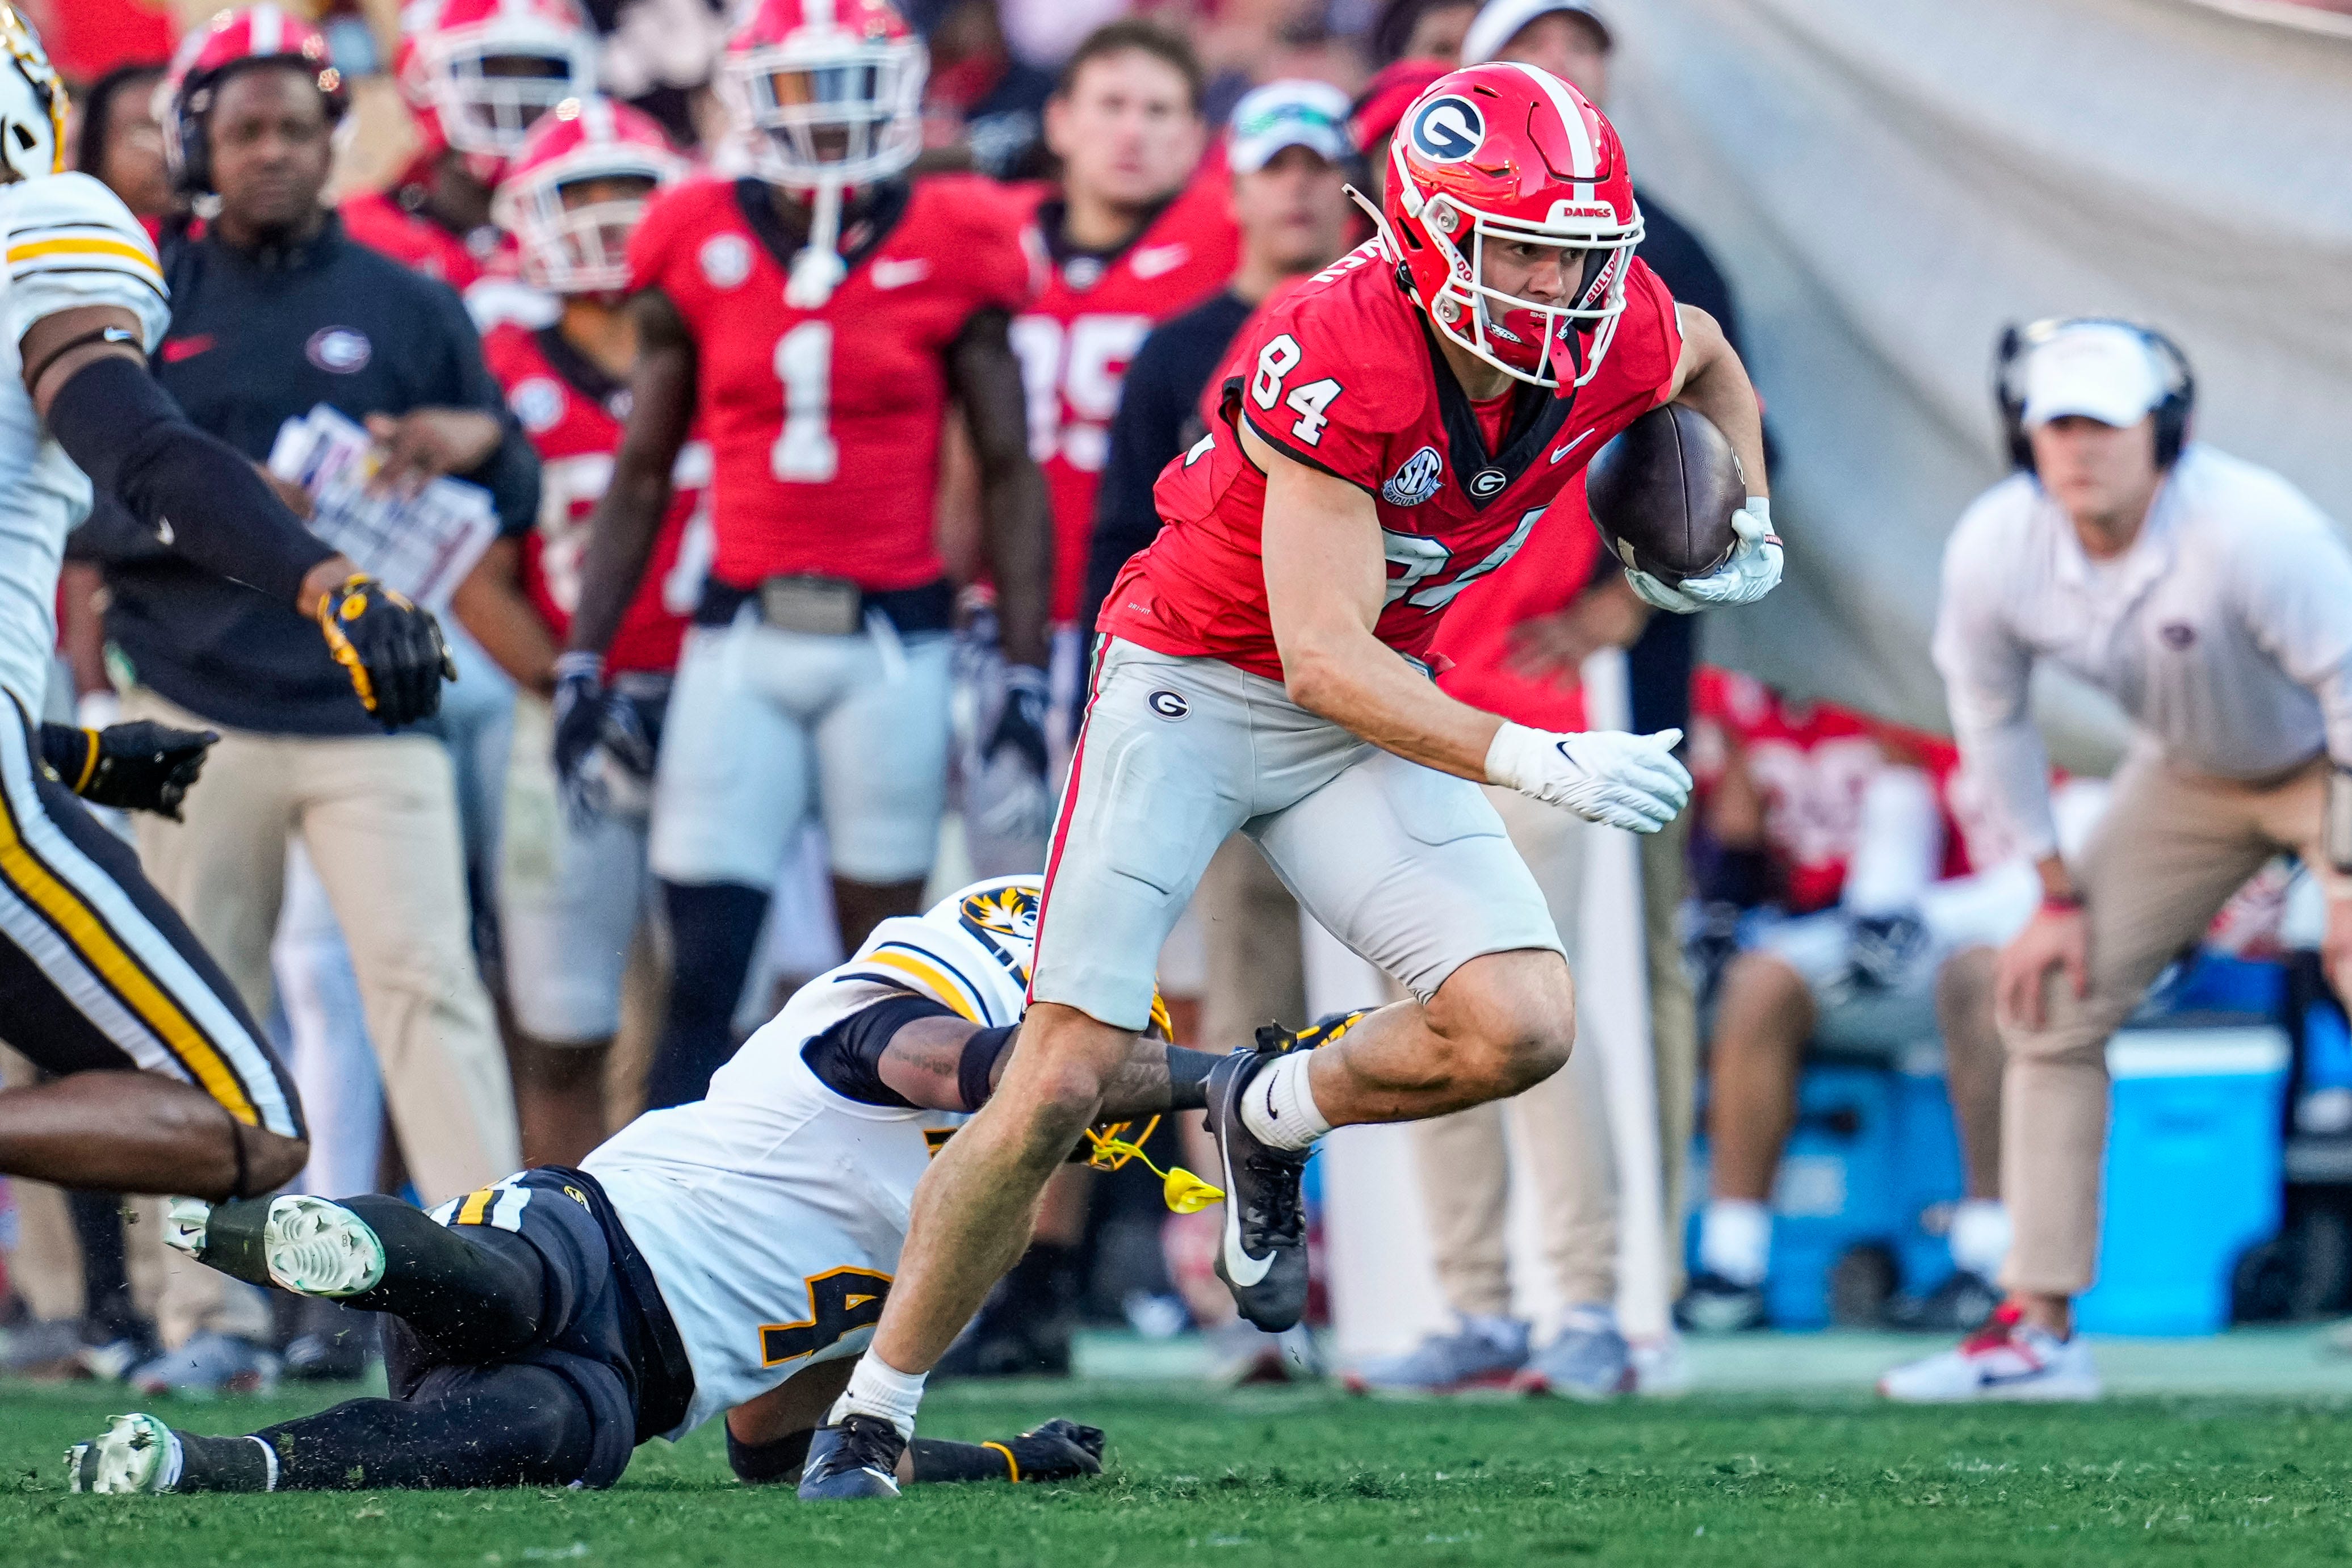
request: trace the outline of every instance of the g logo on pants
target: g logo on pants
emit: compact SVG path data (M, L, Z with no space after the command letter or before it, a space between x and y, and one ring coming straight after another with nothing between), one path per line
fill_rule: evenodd
M1155 713L1165 720L1177 721L1185 718L1189 712L1189 704L1181 693L1164 689L1150 692L1146 702Z

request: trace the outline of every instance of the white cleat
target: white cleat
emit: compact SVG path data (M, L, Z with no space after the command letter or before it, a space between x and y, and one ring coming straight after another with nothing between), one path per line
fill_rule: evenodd
M340 1205L309 1195L289 1194L272 1200L264 1234L265 1255L270 1278L283 1289L299 1295L333 1299L347 1297L371 1289L383 1279L385 1256L382 1241L362 1219Z
M1894 1369L1879 1379L1878 1393L1898 1402L1929 1404L1976 1402L2086 1402L2099 1399L2104 1388L2087 1343L2079 1335L2063 1341L2042 1329L2022 1323L2014 1307L1999 1309L1985 1329L1951 1350Z
M194 1257L200 1256L205 1247L213 1206L208 1201L192 1197L182 1196L168 1199L165 1209L163 1239L168 1246Z
M88 1442L75 1445L65 1457L72 1492L106 1493L160 1493L171 1490L180 1473L182 1453L176 1435L161 1420L150 1415L133 1414L112 1416L105 1433Z

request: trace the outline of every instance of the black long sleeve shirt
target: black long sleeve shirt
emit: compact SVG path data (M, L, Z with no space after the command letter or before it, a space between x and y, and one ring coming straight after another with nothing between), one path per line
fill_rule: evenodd
M237 252L212 237L177 242L164 252L173 319L154 362L155 374L195 424L257 461L265 460L281 426L323 402L354 420L430 406L476 409L501 419L507 438L482 468L463 477L489 489L505 534L519 534L533 525L541 496L538 462L486 367L476 331L456 292L349 240L332 214L317 237L300 246L256 255ZM289 606L206 572L148 541L113 551L101 539L84 545L103 562L110 592L106 634L139 681L171 701L225 726L269 733L336 736L379 734L315 626Z

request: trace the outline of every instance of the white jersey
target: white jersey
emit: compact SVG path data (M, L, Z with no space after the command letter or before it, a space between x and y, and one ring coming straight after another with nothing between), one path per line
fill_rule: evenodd
M987 924L997 912L986 893L949 900L927 916L884 921L848 963L809 983L715 1075L705 1100L642 1115L582 1163L604 1187L654 1275L692 1363L696 1388L684 1422L665 1436L674 1440L705 1421L768 1391L808 1366L859 1354L870 1340L904 1242L912 1194L932 1154L963 1115L863 1104L829 1089L804 1063L803 1047L831 1026L877 1000L914 992L988 1027L1018 1020L1024 978L972 923ZM1034 919L1034 887L1023 917Z
M169 311L161 267L145 230L110 191L87 174L68 174L0 185L0 263L5 263L5 286L0 286L0 686L31 714L39 714L56 639L55 597L65 537L89 514L91 483L39 426L23 379L18 346L26 331L41 319L78 306L121 306L137 314L146 350L152 352L168 324Z

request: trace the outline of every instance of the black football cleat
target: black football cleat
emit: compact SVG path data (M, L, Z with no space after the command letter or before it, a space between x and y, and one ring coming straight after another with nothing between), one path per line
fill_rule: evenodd
M1102 1429L1055 1417L1003 1444L1010 1456L1011 1479L1017 1483L1071 1480L1100 1474L1106 1435Z
M1267 1332L1282 1332L1298 1323L1307 1303L1309 1282L1301 1179L1310 1151L1282 1150L1264 1144L1247 1129L1241 1112L1243 1096L1276 1056L1258 1051L1239 1051L1222 1059L1212 1068L1207 1083L1206 1123L1218 1146L1225 1194L1224 1226L1215 1267L1244 1318Z
M852 1413L840 1423L820 1426L814 1435L798 1487L801 1500L834 1500L900 1496L895 1470L908 1443L894 1424L884 1417Z

